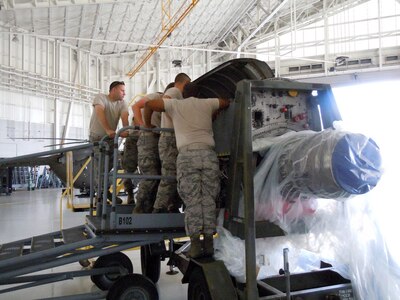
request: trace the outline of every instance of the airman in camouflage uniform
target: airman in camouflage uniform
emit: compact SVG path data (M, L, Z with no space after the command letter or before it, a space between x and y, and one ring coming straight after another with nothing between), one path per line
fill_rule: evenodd
M159 185L155 202L153 212L179 212L179 209L182 205L182 201L177 192L177 182L169 180L161 180ZM178 152L176 145L175 132L167 132L163 131L160 136L159 145L159 150L161 162L161 174L164 176L176 176L176 163ZM175 77L174 86L165 91L163 98L164 100L168 101L168 99L176 99L183 100L182 92L186 84L191 81L190 77L184 73L180 73ZM169 128L173 129L173 123L169 115L165 113L162 113L161 126L163 128Z
M137 170L138 164L138 155L137 142L139 138L139 131L134 131L130 132L129 136L126 138L122 160L122 166L126 173L133 173ZM124 181L124 187L125 191L128 195L127 202L129 204L134 204L134 190L135 186L130 178L126 178Z
M191 244L189 256L193 258L204 256L212 256L214 252L213 243L213 234L216 228L216 205L215 201L220 189L219 174L219 163L214 148L215 143L212 128L212 116L219 109L229 106L229 101L215 98L209 99L201 99L195 98L199 93L197 86L190 82L184 89L184 102L175 99L165 100L156 100L147 102L145 108L145 117L147 114L146 110L166 111L170 116L174 124L177 146L179 153L177 159L177 169L178 191L185 205L185 225L186 233L190 236ZM200 234L204 234L203 245L200 240ZM146 126L151 122L146 118Z
M160 175L161 164L159 159L158 146L159 134L157 133L141 131L137 144L138 148L138 164L142 175ZM155 199L159 182L158 180L142 180L141 179L136 197L136 206L134 210L135 213L151 213Z
M139 137L137 142L138 154L138 165L142 175L160 175L161 171L161 164L158 149L159 133L147 131L140 131ZM140 181L138 191L136 197L136 205L133 213L150 213L152 212L159 182L158 180L147 180L145 179ZM155 99L162 99L162 93L153 93L145 96L133 105L133 109L135 117L134 121L136 126L141 126L144 124L143 119L143 113L141 109L147 101ZM160 127L161 123L161 113L154 113L151 117L151 123L152 127Z
M200 144L194 143L187 146L180 147L177 163L177 168L178 190L186 206L185 211L185 228L189 236L201 232L205 235L213 235L216 228L216 205L215 201L219 193L220 189L219 175L220 175L218 159L212 145Z

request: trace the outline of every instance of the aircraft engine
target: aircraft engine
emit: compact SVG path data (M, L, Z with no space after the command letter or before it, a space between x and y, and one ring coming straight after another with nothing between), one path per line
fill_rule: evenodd
M263 157L262 161L258 164L254 178L254 186L256 205L256 219L279 223L282 228L287 228L289 224L295 222L302 216L313 214L317 207L317 198L344 200L354 195L365 194L374 188L380 180L381 174L381 158L379 149L375 142L364 135L329 129L321 132L306 131L296 132L289 132L281 136L268 138L257 142L258 151Z

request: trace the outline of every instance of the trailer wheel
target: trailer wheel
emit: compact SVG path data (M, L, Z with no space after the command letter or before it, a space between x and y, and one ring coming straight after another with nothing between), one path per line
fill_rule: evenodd
M128 273L133 273L133 266L131 261L128 256L127 256L121 252L117 252L99 257L93 264L93 268L98 268L118 266L126 269ZM104 274L96 275L92 275L91 278L92 282L99 288L102 290L107 290L111 287L113 283L121 277L121 274L117 273L106 273Z
M196 267L192 272L189 279L188 292L188 300L211 300L211 297L207 283L202 270L200 267Z
M154 283L150 280L144 276L140 274L130 274L122 277L115 282L110 288L106 300L129 300L133 299L142 300L158 300L159 298L157 289Z
M141 246L141 262L142 274L149 278L153 283L157 283L160 277L161 265L161 256L159 255L151 255L150 249L150 245L143 245L145 246Z
M85 268L90 266L91 264L90 260L86 259L82 260L79 260L79 264L83 267L85 267Z

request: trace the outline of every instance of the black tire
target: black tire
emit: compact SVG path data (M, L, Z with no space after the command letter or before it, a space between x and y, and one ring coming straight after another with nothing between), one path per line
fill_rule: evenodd
M130 274L122 277L115 282L110 288L106 300L129 300L133 299L138 300L158 300L159 298L158 292L156 287L154 283L146 277L140 274Z
M157 283L160 277L161 265L161 256L159 255L151 255L150 252L150 245L143 245L145 246L141 246L141 264L142 274L150 279L153 283Z
M106 267L119 266L125 268L129 274L133 273L133 266L131 261L128 256L120 252L102 256L97 259L93 265L93 268L99 268ZM92 275L91 278L92 282L99 288L102 290L108 290L113 284L116 281L121 277L121 274L111 273L106 273L104 274L96 275Z
M188 292L188 300L211 300L211 297L207 283L202 270L200 267L196 267L192 272L189 279Z

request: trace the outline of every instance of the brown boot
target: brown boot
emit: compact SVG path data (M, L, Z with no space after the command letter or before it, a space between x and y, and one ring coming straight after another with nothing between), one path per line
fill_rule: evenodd
M128 191L127 204L135 204L134 196L133 191Z
M190 236L191 246L190 244L190 249L188 253L188 257L193 258L197 258L203 256L203 254L201 246L200 235L198 234L194 234Z
M128 195L127 200L127 204L135 204L134 194L133 191L134 187L132 182L131 179L125 179L124 182L124 190L127 194Z
M133 214L134 213L140 214L143 213L143 209L140 205L136 205L133 210Z
M112 193L108 191L107 194L107 200L108 198L110 205L112 202ZM116 196L116 204L122 204L123 201L122 200L120 197Z
M213 241L213 235L211 234L204 234L204 240L203 238L204 248L204 256L213 256L214 252Z

